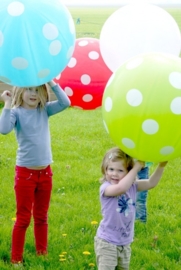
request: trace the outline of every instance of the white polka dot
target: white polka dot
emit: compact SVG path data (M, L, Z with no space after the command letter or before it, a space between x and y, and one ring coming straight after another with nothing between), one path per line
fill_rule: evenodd
M138 58L131 60L126 64L126 68L129 70L133 69L141 65L142 64L144 59L142 57L138 57Z
M72 57L69 62L68 65L69 68L72 68L76 66L77 62L76 58Z
M89 102L93 100L93 96L89 94L87 94L83 96L82 99L84 102Z
M74 46L70 46L70 47L67 52L67 57L66 55L67 59L70 59L72 57L74 50Z
M181 89L181 73L179 72L172 72L169 76L169 81L172 86L177 89Z
M58 81L61 77L61 72L60 74L56 76L56 78Z
M106 88L109 87L114 79L115 75L115 73L113 73L109 79L106 85Z
M0 76L0 81L2 81L6 83L11 83L11 80L9 78L2 76Z
M105 109L108 113L109 112L112 110L113 103L112 102L112 98L111 97L107 97L105 101Z
M69 87L65 87L64 90L68 97L69 96L73 96L73 90Z
M74 34L75 34L75 26L73 21L71 17L69 20L69 28L71 33Z
M131 139L127 138L123 138L122 141L123 145L128 148L131 149L135 148L135 144Z
M57 38L59 34L58 31L57 27L53 24L51 23L46 23L43 27L43 31L42 29L44 37L49 40L53 40Z
M8 6L7 10L9 14L9 15L14 16L19 16L23 14L24 10L24 6L21 2L17 1L12 1L14 2L11 2Z
M87 40L83 40L79 42L78 41L78 45L82 47L85 46L89 45L88 44L88 41Z
M61 50L61 42L58 40L54 40L56 41L52 41L50 44L49 49L50 54L56 56L54 55L58 55Z
M167 146L163 147L160 151L160 154L164 155L168 155L173 153L174 152L174 148L171 146Z
M159 129L159 125L158 124L155 120L149 119L148 119L144 121L142 125L142 128L145 133L151 135L157 133Z
M172 112L173 113L177 115L181 114L181 97L176 97L178 98L173 99L171 103L170 108Z
M130 89L132 90L129 90L126 96L126 99L129 105L134 107L139 106L142 102L143 98L142 94L139 90L135 89Z
M84 74L83 76L82 74L80 81L81 79L81 83L84 85L86 85L90 84L91 80L90 76L86 74Z
M38 72L38 78L43 78L47 77L50 73L50 70L48 69L44 69Z
M2 46L4 41L4 36L2 32L0 30L0 46Z
M109 134L109 131L105 121L103 119L103 124L107 133Z
M19 57L15 58L12 60L12 65L14 68L22 70L27 68L28 66L28 62L25 58Z
M89 58L93 60L97 60L99 57L99 53L95 51L91 51L91 53L90 51L88 55L89 57Z

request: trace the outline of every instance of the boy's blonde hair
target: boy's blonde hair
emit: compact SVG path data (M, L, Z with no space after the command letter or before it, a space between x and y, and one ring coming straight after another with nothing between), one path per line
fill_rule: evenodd
M110 161L115 162L120 161L120 160L124 161L125 168L129 171L133 168L134 162L133 158L128 155L125 153L119 148L118 147L114 147L107 151L102 161L101 167L101 171L103 175L103 176L100 180L101 184L102 183L107 180L105 179L106 171Z
M45 84L41 85L36 87L36 88L38 91L38 96L40 100L39 105L39 106L41 109L44 108L45 104L50 100L48 88L49 87ZM23 101L22 96L24 92L27 88L28 87L15 87L13 88L12 103L12 107L18 107L22 105Z

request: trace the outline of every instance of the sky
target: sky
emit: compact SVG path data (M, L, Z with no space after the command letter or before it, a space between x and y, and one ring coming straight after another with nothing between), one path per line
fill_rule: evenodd
M133 3L146 3L155 4L161 6L180 6L181 8L181 0L60 0L67 6L100 6L98 5L106 6L110 6L119 5L117 6Z

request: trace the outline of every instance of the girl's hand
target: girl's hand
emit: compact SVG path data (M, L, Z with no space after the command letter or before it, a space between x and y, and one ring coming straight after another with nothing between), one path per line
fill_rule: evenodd
M145 166L145 162L137 160L138 161L135 161L134 167L136 167L139 172L142 168L146 167Z
M9 90L5 90L2 94L1 96L2 100L6 103L6 102L11 103L12 101L12 94Z
M48 82L48 85L51 87L55 86L57 84L52 80Z
M168 161L164 161L166 162L161 162L159 163L159 167L165 167L167 165Z

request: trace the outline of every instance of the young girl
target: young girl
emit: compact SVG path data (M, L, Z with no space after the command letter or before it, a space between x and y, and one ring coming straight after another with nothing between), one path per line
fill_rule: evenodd
M161 162L149 179L136 180L136 175L144 166L144 162L138 161L134 162L132 158L123 152L118 148L111 148L103 158L101 170L102 169L103 178L101 179L100 196L101 205L103 218L98 228L94 243L97 263L99 270L111 270L120 269L129 270L131 251L130 245L133 240L134 232L136 193L137 191L148 190L155 187L158 183L161 177L167 162Z
M26 231L30 223L32 213L34 220L34 231L36 250L37 255L43 255L47 254L47 238L48 230L47 217L52 187L52 171L50 165L52 163L51 142L48 123L48 118L53 115L63 110L69 106L70 102L64 91L52 81L48 83L57 98L56 101L49 102L49 98L47 85L43 85L35 87L21 88L15 87L12 95L10 91L5 90L1 96L5 104L0 119L0 133L7 134L14 129L18 143L15 172L15 182L14 186L16 198L16 220L12 234L12 242L11 263L19 265L23 260L23 253Z

